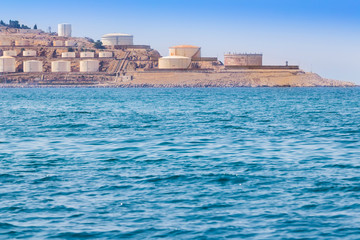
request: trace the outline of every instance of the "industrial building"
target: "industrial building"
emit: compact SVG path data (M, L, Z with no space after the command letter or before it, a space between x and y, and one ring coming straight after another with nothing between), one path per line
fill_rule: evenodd
M25 50L27 51L23 51L23 57L36 57L37 53L36 51L32 50Z
M17 56L17 52L14 50L6 50L8 51L3 51L3 56L16 57Z
M71 37L72 33L72 29L71 24L65 23L61 23L63 24L58 24L58 36L63 37Z
M80 54L80 58L94 58L95 57L95 53L93 52L81 52Z
M60 40L57 40L53 41L53 46L59 47L63 47L64 46L64 42Z
M75 52L63 52L62 54L62 58L75 58L76 56Z
M168 56L159 59L159 69L187 69L190 67L191 63L191 58L187 57L179 56Z
M82 60L84 61L80 61L80 72L97 72L99 71L99 67L100 63L98 60Z
M65 46L70 47L72 47L76 46L76 42L72 40L69 40L65 41Z
M23 71L26 72L43 72L43 62L41 61L34 60L30 60L28 61L24 61L23 64Z
M11 72L15 72L15 58L7 56L4 56L0 57L0 72L2 73Z
M25 34L38 34L42 32L42 30L38 29L18 29L18 33Z
M133 35L117 33L112 33L114 34L107 34L102 36L101 41L104 46L122 46L133 45Z
M181 45L177 46L174 46L169 48L169 55L172 56L181 56L190 58L193 60L200 59L201 57L201 48L199 47L194 46L190 45Z
M99 58L112 58L113 57L113 53L111 52L99 52Z
M29 46L30 45L30 41L26 40L16 40L15 42L15 46Z
M55 61L51 63L51 71L54 72L71 72L71 62L69 61L65 61L59 60L61 61Z
M225 54L224 57L224 63L226 67L239 67L258 66L262 66L262 61L263 55L261 54Z
M11 46L12 45L12 41L8 40L1 40L0 42L0 46Z

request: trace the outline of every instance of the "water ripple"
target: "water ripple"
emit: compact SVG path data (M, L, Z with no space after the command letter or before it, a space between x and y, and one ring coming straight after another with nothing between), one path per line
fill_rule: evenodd
M318 88L292 88L220 89L3 89L0 93L0 239L122 239L341 239L360 239L360 164L360 89Z

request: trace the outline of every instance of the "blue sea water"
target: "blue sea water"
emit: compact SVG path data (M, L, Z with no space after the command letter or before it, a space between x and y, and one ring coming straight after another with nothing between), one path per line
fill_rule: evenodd
M214 88L210 89L0 89L0 239L255 239L360 239L360 88Z

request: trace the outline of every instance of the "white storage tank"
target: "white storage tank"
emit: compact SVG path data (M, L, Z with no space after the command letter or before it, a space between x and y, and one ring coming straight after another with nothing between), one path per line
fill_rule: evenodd
M94 58L95 56L94 52L81 52L80 55L81 58Z
M15 72L15 58L7 56L4 56L0 57L0 72Z
M66 52L62 53L62 58L75 58L76 57L75 52Z
M59 47L63 47L64 46L64 42L60 40L57 40L53 41L53 46Z
M17 52L14 50L6 50L8 51L3 51L3 56L5 56L16 57L17 56Z
M80 61L80 72L98 72L99 70L99 61L97 60L82 60L84 61Z
M76 44L76 42L72 40L67 40L69 41L65 41L65 46L70 47L74 47Z
M27 51L23 51L23 57L36 57L36 53L37 55L36 51L32 50L25 50Z
M169 57L164 57L159 59L159 69L187 69L190 67L191 63L191 58L187 57L179 56L167 56Z
M107 34L102 36L101 41L102 42L104 46L110 46L133 45L133 35L117 33L112 33L114 34Z
M51 63L51 68L52 72L71 72L71 62L69 61L65 61L59 60L61 61L55 61Z
M23 71L26 72L43 72L43 63L42 61L30 60L28 61L24 61L23 64Z
M113 57L113 53L111 52L99 52L99 58L112 58Z
M169 55L172 56L179 56L188 57L192 59L200 59L201 57L201 48L199 47L194 46L190 45L181 45L177 46L171 47L169 49Z
M29 46L30 44L31 43L27 40L16 40L15 42L15 46Z
M8 40L1 40L0 42L0 46L11 46L12 45L12 41Z
M65 23L61 23L63 24L58 24L58 36L65 37L71 37L72 31L71 24Z

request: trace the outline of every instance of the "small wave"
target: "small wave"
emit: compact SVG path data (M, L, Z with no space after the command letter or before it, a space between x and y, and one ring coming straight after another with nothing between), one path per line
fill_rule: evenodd
M214 210L218 209L222 209L234 206L232 204L218 203L214 203L212 204L206 204L199 207L197 207L201 210L210 210L210 209Z
M335 185L329 185L317 187L309 188L306 189L306 191L316 193L335 192L360 192L360 186L348 185L339 185L333 184Z
M146 182L155 183L164 181L166 182L179 181L183 181L196 178L194 176L180 175L174 175L170 176L164 176L160 177L160 176L155 177L151 177L145 180Z
M48 237L51 239L86 239L101 238L101 237L103 234L104 233L94 232L64 232L56 235L50 236Z
M109 128L112 129L127 129L133 127L131 125L123 124L119 124L115 125L110 125Z
M333 168L348 169L355 169L360 168L360 166L356 166L349 164L328 164L330 165L325 165L324 168Z
M0 179L13 179L17 177L14 175L9 174L5 173L6 174L0 174Z
M88 111L74 111L71 113L80 114L92 114L92 112Z
M114 185L112 186L103 186L98 189L100 191L107 191L122 190L129 189L133 187L132 185Z
M40 183L47 182L60 181L60 179L56 176L47 176L42 178L34 180L34 184L38 184Z
M67 124L57 124L48 126L44 126L44 128L55 129L68 128L72 129L73 128L85 128L90 126L87 124L79 124L69 123Z
M0 229L6 230L4 229L9 229L17 227L18 226L16 226L12 224L0 222Z
M156 145L161 146L176 146L178 145L172 142L166 141L164 141L159 143Z
M110 151L115 152L130 151L140 151L140 148L136 147L121 147L113 149Z
M220 176L212 181L219 183L223 185L228 184L240 184L244 183L248 181L246 178L235 176L230 176L222 175L224 176Z

